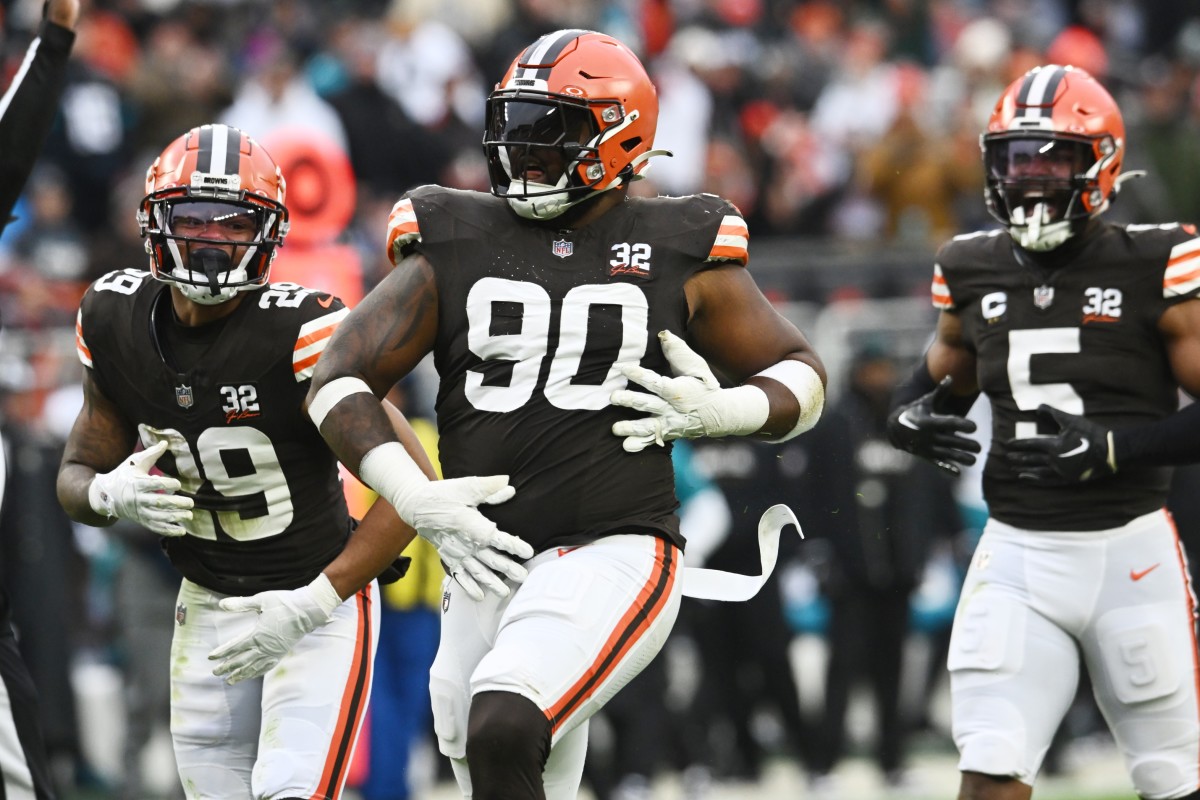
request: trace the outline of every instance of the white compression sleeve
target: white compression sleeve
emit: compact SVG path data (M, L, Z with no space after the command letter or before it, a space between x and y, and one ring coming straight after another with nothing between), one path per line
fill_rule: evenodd
M816 370L804 362L789 359L780 362L756 374L756 376L769 378L782 384L790 390L799 403L800 413L796 424L792 430L780 438L771 440L771 443L781 443L811 429L819 419L823 410L825 394L824 386Z
M359 475L363 481L389 502L404 521L411 525L415 509L408 508L407 500L415 490L429 483L428 479L400 442L386 442L373 448L364 455L359 467Z

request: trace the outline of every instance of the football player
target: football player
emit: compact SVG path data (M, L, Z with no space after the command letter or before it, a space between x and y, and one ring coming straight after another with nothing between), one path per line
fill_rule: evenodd
M58 496L72 519L100 526L122 517L160 534L167 554L182 575L171 658L172 734L180 778L188 798L336 798L340 795L369 692L379 619L374 578L395 558L414 534L385 502L376 504L353 534L334 457L307 416L305 399L314 367L348 310L333 296L290 283L268 283L270 265L288 230L284 176L267 151L244 132L222 125L197 126L170 144L147 171L146 192L137 215L151 268L113 271L91 284L77 317L77 352L84 366L84 405L70 434L58 478ZM220 643L274 625L277 615L262 603L285 592L293 614L281 623L314 633L289 651L263 648L252 665L222 661L215 675L208 654ZM355 562L363 571L352 575L324 569L349 542L374 544L377 561ZM410 428L396 410L379 406L426 475L434 474ZM241 680L250 665L260 680Z
M309 412L336 454L403 515L425 480L388 426L377 398L432 351L440 379L437 405L442 469L447 477L495 474L493 499L512 498L483 512L532 548L528 579L509 595L474 600L448 581L443 601L442 638L430 679L436 734L465 796L477 798L574 798L580 784L589 718L659 651L675 619L681 596L682 550L668 441L684 437L742 435L785 440L814 426L824 402L824 369L803 335L772 308L746 271L748 230L737 208L717 196L634 198L626 193L653 155L658 105L655 89L638 58L616 38L583 30L561 30L542 36L519 54L487 100L485 146L492 194L425 186L407 193L391 211L386 248L396 267L342 323L314 374Z
M1120 187L1126 145L1123 118L1113 98L1094 78L1077 68L1046 64L1015 80L999 98L982 139L988 208L1004 228L957 236L937 253L931 293L940 313L934 342L901 393L888 427L894 444L956 473L979 452L964 416L979 392L988 395L995 421L982 483L990 515L962 589L950 645L953 733L960 755L961 799L1028 799L1047 748L1076 691L1080 658L1089 669L1096 699L1122 752L1134 787L1142 798L1200 798L1200 709L1197 689L1196 609L1180 542L1165 505L1170 469L1133 464L1105 480L1067 483L1030 455L1046 450L1040 437L1059 433L1047 405L1112 428L1160 419L1176 409L1177 388L1200 392L1200 244L1191 225L1114 225L1101 219ZM1062 455L1077 458L1100 443L1076 438Z
M29 45L22 66L0 97L0 234L4 230L56 116L80 10L79 0L47 0L43 7L43 19L37 35ZM4 709L0 716L0 797L53 800L56 788L45 752L37 703L37 688L23 660L12 629L8 594L0 587L0 705ZM5 455L8 450L0 441L0 502L4 497L6 472Z

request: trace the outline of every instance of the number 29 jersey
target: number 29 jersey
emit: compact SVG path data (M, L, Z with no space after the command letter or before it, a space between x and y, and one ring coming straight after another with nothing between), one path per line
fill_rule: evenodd
M1162 467L1129 467L1108 478L1066 486L1020 480L1005 458L1008 440L1054 433L1038 429L1035 411L1042 402L1113 428L1155 420L1173 412L1178 406L1178 389L1157 324L1167 307L1200 295L1200 241L1188 225L1122 226L1097 222L1068 264L1048 273L1017 259L1008 232L996 231L956 236L937 255L932 289L934 306L959 316L965 344L976 353L978 383L993 405L992 443L982 478L989 513L1000 521L1025 529L1079 531L1116 527L1164 505L1172 471Z
M582 544L613 533L650 533L681 545L669 445L628 454L610 428L616 421L645 415L608 403L611 393L628 385L617 364L639 364L662 374L671 374L656 337L662 329L684 336L688 310L683 285L693 274L720 261L746 263L746 224L730 203L710 194L679 198L630 198L581 229L564 230L519 219L501 197L429 186L410 191L393 209L389 227L388 253L394 258L415 249L431 263L438 293L438 328L433 357L441 380L437 401L441 464L446 477L506 474L517 491L513 500L479 509L506 531L524 538L537 550Z
M77 318L77 352L99 388L136 427L143 447L165 440L169 447L155 466L181 482L181 492L195 497L195 508L185 536L163 538L163 546L175 567L188 579L211 590L237 596L306 585L343 549L350 525L335 458L301 408L314 364L337 324L349 312L338 299L287 282L246 293L192 369L180 374L164 359L154 317L171 316L169 289L144 271L128 269L105 275L88 288Z

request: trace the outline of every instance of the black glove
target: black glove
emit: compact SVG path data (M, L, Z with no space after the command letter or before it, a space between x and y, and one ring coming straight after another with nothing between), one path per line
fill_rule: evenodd
M401 556L396 559L377 576L377 580L381 586L394 583L405 576L411 564L411 558L406 556Z
M950 394L951 378L947 375L934 390L914 401L898 408L889 416L887 430L892 445L931 462L940 468L954 475L960 475L959 465L968 466L974 464L981 447L979 442L961 434L974 432L977 426L975 422L961 416L945 413L945 404Z
M1042 404L1036 409L1039 423L1054 423L1059 431L1056 435L1016 439L1007 443L1007 461L1017 469L1019 478L1034 481L1055 480L1071 482L1081 482L1113 474L1117 471L1112 445L1112 432L1085 418Z

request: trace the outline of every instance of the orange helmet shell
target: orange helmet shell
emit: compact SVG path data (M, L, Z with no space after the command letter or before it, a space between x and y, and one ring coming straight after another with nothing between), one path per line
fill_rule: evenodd
M1122 168L1125 149L1125 128L1120 110L1110 93L1086 71L1072 66L1046 65L1035 68L1008 86L995 105L982 140L985 150L989 142L1007 138L1042 135L1090 142L1096 165L1095 174L1089 176L1089 188L1080 195L1083 207L1090 215L1101 212L1112 195Z
M146 195L172 194L174 189L181 196L243 201L272 206L283 206L285 197L285 182L281 171L267 151L248 135L238 129L220 125L204 125L190 130L172 142L150 166L146 176Z
M286 185L280 168L266 150L243 131L220 123L196 127L171 142L148 168L145 181L146 194L136 215L155 278L178 284L196 302L224 301L238 292L266 284L271 263L288 230L288 213L284 204ZM201 292L190 287L196 285L184 254L195 243L205 241L170 232L166 221L174 204L198 201L234 204L254 211L259 228L252 242L228 242L241 246L244 253L239 263L223 274L221 291Z
M563 107L585 108L592 118L594 135L590 142L583 142L583 158L577 154L566 159L571 172L568 188L577 195L588 190L601 192L634 179L644 170L653 147L658 115L657 92L640 60L627 46L611 36L591 31L571 29L546 34L524 49L514 60L489 97L489 121L506 102L561 103ZM498 173L497 149L513 141L502 142L500 136L485 136L484 147L492 164L493 192L512 197L502 185L514 176Z

